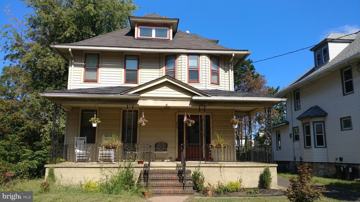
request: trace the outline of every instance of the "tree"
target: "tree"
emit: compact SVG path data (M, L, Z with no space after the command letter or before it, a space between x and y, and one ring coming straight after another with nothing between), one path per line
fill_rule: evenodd
M3 70L0 80L0 164L5 165L18 176L29 177L38 176L42 173L44 163L48 160L51 140L61 140L64 133L64 113L58 107L47 100L39 96L39 93L53 89L62 89L66 87L68 61L52 50L49 45L59 43L69 43L85 39L128 26L127 18L136 7L131 0L27 0L27 5L33 9L33 13L25 18L25 23L23 31L12 26L6 26L2 33L5 39L4 50L8 50L5 57L9 64Z

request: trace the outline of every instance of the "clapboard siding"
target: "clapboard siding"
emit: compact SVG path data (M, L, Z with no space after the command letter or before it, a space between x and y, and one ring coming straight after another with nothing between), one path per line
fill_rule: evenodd
M98 76L98 82L84 82L84 51L74 51L74 60L69 66L68 89L85 88L112 86L134 86L145 83L152 80L165 75L165 54L140 54L116 52L100 52L100 56ZM230 58L220 57L220 81L219 85L211 84L210 75L210 55L200 55L200 83L190 83L190 85L200 89L210 89L233 90L233 72L228 62ZM125 55L139 55L139 68L138 77L139 83L137 84L124 84L124 59ZM176 60L176 79L177 79L188 84L188 58L186 54L178 54Z

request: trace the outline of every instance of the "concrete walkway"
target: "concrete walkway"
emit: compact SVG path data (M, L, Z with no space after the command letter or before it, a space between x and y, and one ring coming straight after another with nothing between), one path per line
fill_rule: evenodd
M161 196L155 196L148 199L147 201L154 202L183 202L187 200L190 196L186 195L182 195L176 196L177 195L169 196L163 195Z

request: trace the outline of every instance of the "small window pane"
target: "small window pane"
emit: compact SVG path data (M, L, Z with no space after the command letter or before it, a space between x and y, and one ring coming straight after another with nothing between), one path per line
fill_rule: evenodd
M315 127L316 134L322 134L323 133L323 129L321 124L316 124Z
M143 37L152 37L152 28L144 27L140 27L140 36Z
M305 145L303 146L307 147L311 147L311 134L310 125L311 124L308 123L304 124L303 128L304 138L304 143Z
M218 83L218 71L212 71L211 78L211 83Z
M136 57L128 57L130 56L126 57L126 69L129 70L137 70L138 66L138 58Z
M348 70L345 70L343 74L344 74L344 81L352 80L352 73L351 69L346 69Z
M340 119L341 121L341 130L352 130L352 122L351 117L345 117Z
M218 70L219 68L219 59L216 57L212 57L211 60L211 69L214 70Z
M174 69L175 67L175 56L167 56L166 59L166 64L165 64L167 69Z
M86 68L97 68L98 64L98 55L96 54L86 54Z
M324 62L328 62L329 58L328 49L326 46L324 49L323 47L322 53Z
M160 38L168 38L168 29L166 28L155 28L155 37Z
M197 70L190 70L189 73L189 77L190 81L198 81L199 75Z
M318 135L316 136L317 138L317 145L320 146L324 146L324 142L323 135Z
M131 70L127 70L126 73L126 83L137 83L137 71Z
M315 146L318 147L325 147L325 138L324 123L322 122L318 122L313 124L315 136L316 140L315 138Z
M85 72L85 80L97 80L97 70L95 69L87 69Z
M345 92L348 93L353 92L353 82L352 81L348 81L346 82L345 83Z
M198 56L194 55L190 55L189 58L189 67L192 68L198 68Z

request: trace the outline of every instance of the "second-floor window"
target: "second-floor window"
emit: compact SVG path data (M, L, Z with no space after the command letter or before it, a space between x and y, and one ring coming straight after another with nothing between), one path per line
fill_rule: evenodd
M173 55L169 55L165 57L165 74L167 75L175 78L175 73L176 69L175 71L176 65L175 66L176 57Z
M294 102L294 110L297 111L301 109L300 93L300 90L298 89L296 90L295 90L293 94Z
M85 56L85 60L84 77L84 81L87 82L97 82L98 75L99 61L99 54L91 53L87 53Z
M125 83L138 83L138 72L139 60L138 56L126 56L125 59Z
M139 29L139 37L142 38L148 38L165 39L169 39L169 28L165 27L156 27L140 26Z
M352 69L351 67L347 67L341 71L342 81L343 95L347 95L353 93L354 91L353 78Z
M191 83L198 83L199 81L199 56L197 55L189 55L188 58L188 82Z
M217 57L211 57L211 83L214 84L219 84L219 58Z

